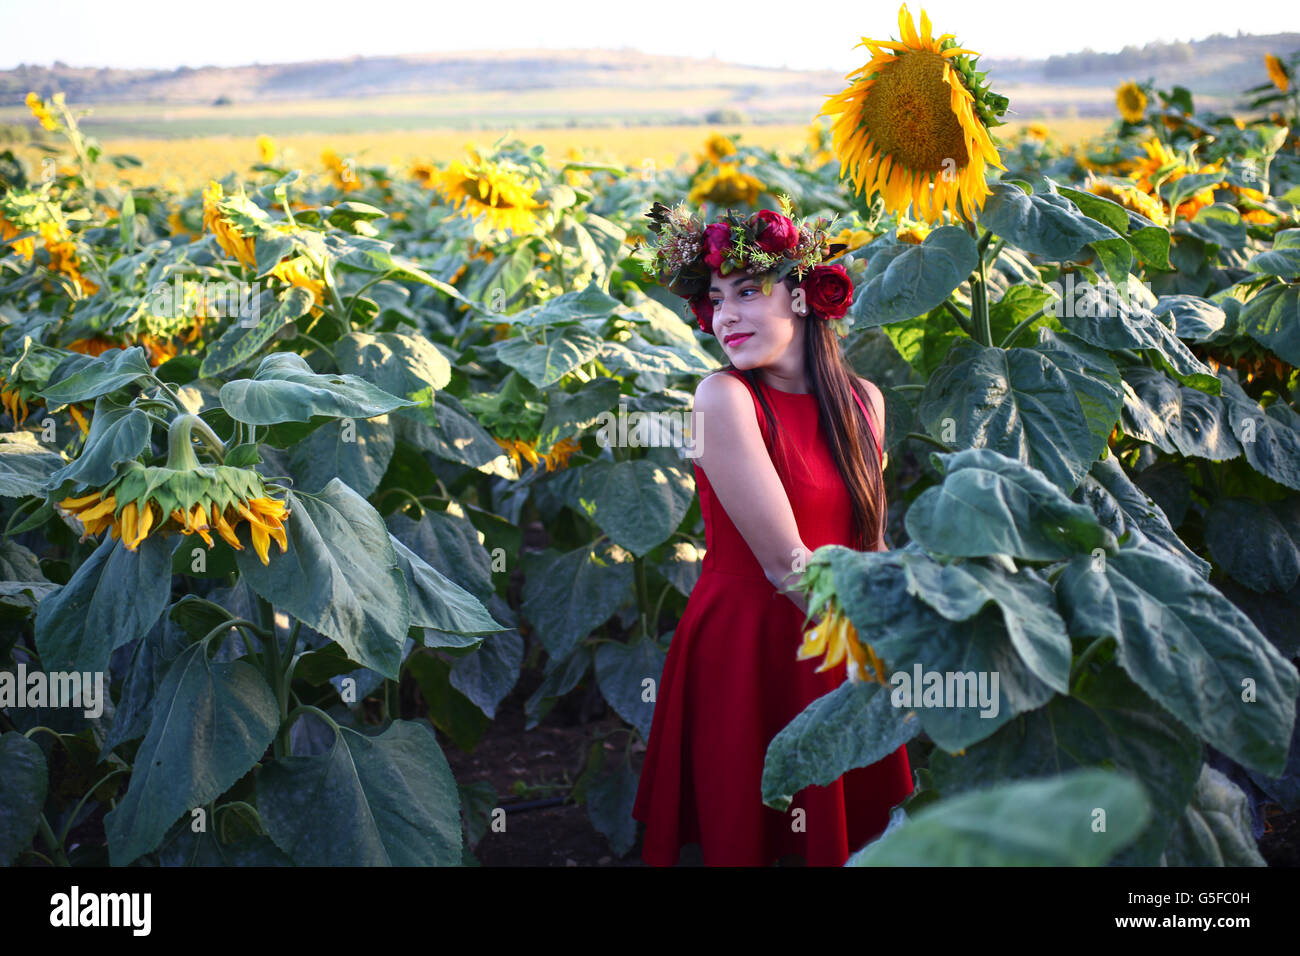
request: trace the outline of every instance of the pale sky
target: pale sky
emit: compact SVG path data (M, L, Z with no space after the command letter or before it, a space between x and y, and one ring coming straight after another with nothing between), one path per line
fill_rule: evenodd
M155 68L222 66L441 51L536 48L633 48L643 52L717 58L752 65L847 72L865 62L865 51L853 49L861 37L896 38L898 3L888 0L815 0L702 2L698 0L457 0L311 0L290 4L277 0L218 0L204 3L158 0L0 0L0 70L23 64ZM1268 0L1224 4L1221 0L1091 0L1083 4L1048 0L934 0L924 5L938 33L955 33L959 42L985 55L1039 57L1078 50L1115 51L1129 43L1198 39L1213 34L1300 32L1300 4ZM921 4L911 1L908 8L919 22Z

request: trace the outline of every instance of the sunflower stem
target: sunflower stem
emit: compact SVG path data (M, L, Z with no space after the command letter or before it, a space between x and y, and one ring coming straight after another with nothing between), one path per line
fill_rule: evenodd
M972 338L975 337L970 319L950 300L945 300L944 304L954 319L968 336Z
M40 506L44 503L44 499L35 497L26 500L19 504L11 515L7 522L3 535L0 540L9 538L11 528L15 519L26 511L32 505Z
M935 446L947 453L951 453L955 450L945 443L927 434L916 432L909 432L903 437L908 438L912 438L926 442Z
M177 416L171 423L168 430L168 455L166 468L177 470L194 470L200 468L200 463L194 450L190 433L196 429L199 436L212 451L220 463L224 461L225 446L219 438L201 418L191 413L184 413Z
M171 405L173 409L180 413L185 413L186 409L177 392L173 391L169 385L163 381L151 370L148 375L159 387L163 395L166 396L167 403Z
M647 623L647 616L649 600L647 577L643 558L639 557L635 559L635 579L638 602L638 619L640 636L647 636L649 631Z
M1083 673L1084 669L1096 655L1104 643L1113 639L1110 635L1104 635L1091 642L1074 664L1069 675L1068 682L1072 692L1079 691L1078 682Z
M987 264L981 254L979 265L979 305L978 324L979 339L982 345L992 347L992 338L988 296L988 279Z
M71 866L61 846L56 838L45 814L41 812L38 823L39 831L51 851L55 863L59 866L66 867Z
M287 669L283 664L275 622L275 613L273 605L259 595L257 601L259 616L265 635L265 673L277 699L279 715L279 723L273 743L273 752L276 759L285 756L289 749L289 735L287 682L285 680Z
M1000 347L1007 350L1011 345L1025 329L1043 315L1046 311L1046 307L1040 309L1016 325L1003 340Z

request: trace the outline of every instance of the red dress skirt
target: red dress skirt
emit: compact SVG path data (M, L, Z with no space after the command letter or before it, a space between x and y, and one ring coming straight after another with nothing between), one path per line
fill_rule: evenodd
M845 663L818 674L821 659L797 660L805 614L767 580L758 561L712 491L705 472L694 467L706 532L706 550L701 573L674 633L664 667L632 816L646 824L642 858L649 865L674 866L683 843L700 843L704 865L767 866L786 854L801 854L808 865L837 866L886 828L890 810L913 791L905 746L870 766L851 770L827 786L809 786L797 793L785 814L761 804L761 773L769 741L809 704L846 680ZM852 503L821 429L815 396L763 388L788 440L785 470L778 466L804 544L812 549L829 544L852 546ZM777 446L757 398L751 390L758 422L770 449ZM875 426L867 414L878 455L883 455Z

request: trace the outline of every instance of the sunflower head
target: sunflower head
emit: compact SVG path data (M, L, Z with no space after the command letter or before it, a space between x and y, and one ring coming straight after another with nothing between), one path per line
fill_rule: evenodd
M219 246L229 255L248 268L256 269L255 250L255 240L253 236L245 235L231 220L221 185L213 179L203 191L203 231L213 234Z
M721 206L755 205L765 188L761 180L743 171L737 163L722 163L714 171L703 176L690 191L689 200L692 204L712 203Z
M199 534L210 548L215 542L210 532L215 531L234 549L244 550L235 530L241 520L249 523L253 547L264 565L269 564L269 544L273 540L279 544L282 553L287 552L287 537L283 523L289 513L285 503L268 496L260 475L252 470L221 465L184 468L144 465L136 460L127 462L108 485L79 496L64 497L57 506L83 523L83 540L108 528L114 540L120 538L132 552L152 533L163 535L175 533Z
M257 137L256 143L259 155L259 159L262 164L268 164L274 161L276 153L276 146L274 140L268 135L262 134Z
M706 140L703 153L699 158L701 162L719 163L727 157L735 155L737 151L735 144L727 137L719 133L714 133Z
M1146 94L1136 82L1130 80L1116 89L1116 104L1122 118L1128 123L1140 123L1144 118L1148 100Z
M1165 212L1160 200L1138 188L1131 182L1095 177L1090 174L1085 184L1086 190L1093 194L1115 202L1161 226L1166 225Z
M249 523L253 547L263 564L269 564L269 544L272 539L287 553L287 537L283 524L289 513L285 502L270 498L262 476L252 468L200 464L191 443L191 430L196 426L208 429L195 415L185 414L174 419L168 431L169 455L164 466L147 466L135 459L118 466L113 478L103 487L61 499L56 503L63 512L79 519L84 529L82 540L109 528L114 539L120 538L132 552L151 534L199 534L210 548L215 543L209 531L216 531L232 548L243 550L234 528L241 520Z
M1288 72L1279 58L1270 53L1265 53L1265 59L1266 69L1271 80L1280 91L1285 92L1289 89L1290 78Z
M846 676L850 682L875 682L884 685L888 683L885 665L870 645L861 640L854 626L838 605L832 602L822 620L814 627L805 632L797 654L798 661L822 656L823 660L816 672L821 672L835 667L843 661L846 665Z
M545 205L532 199L540 184L535 178L527 177L523 171L505 164L482 158L476 152L471 154L469 163L453 159L444 170L433 174L432 185L464 218L476 220L476 238L483 239L493 230L509 230L516 235L533 235L539 230L539 212Z
M324 303L324 281L317 276L315 268L306 256L298 256L284 259L273 268L270 274L288 285L304 288L312 294L315 302L315 308L319 308Z
M1005 170L989 132L1009 105L1006 98L990 91L984 73L974 69L978 53L958 46L951 33L933 38L929 17L922 9L919 32L905 4L899 10L900 41L862 40L873 59L847 77L852 81L844 91L829 97L820 114L834 116L832 143L841 163L841 177L851 174L857 190L866 195L880 191L887 211L901 213L911 206L914 215L933 223L946 207L954 216L971 220L990 193L984 177L988 163Z
M59 123L53 112L36 92L32 91L26 95L25 103L33 115L40 123L43 128L48 131L58 131Z

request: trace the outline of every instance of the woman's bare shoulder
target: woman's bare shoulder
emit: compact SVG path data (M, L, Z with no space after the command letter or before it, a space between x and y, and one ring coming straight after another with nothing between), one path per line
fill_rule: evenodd
M697 384L694 394L694 404L696 408L707 407L719 408L741 406L749 403L747 386L735 375L720 371L707 375Z
M873 408L877 422L880 423L884 421L884 408L885 404L883 394L877 386L865 378L857 376L858 380L862 385L869 397Z

